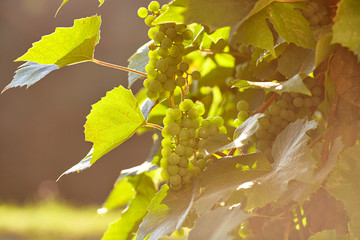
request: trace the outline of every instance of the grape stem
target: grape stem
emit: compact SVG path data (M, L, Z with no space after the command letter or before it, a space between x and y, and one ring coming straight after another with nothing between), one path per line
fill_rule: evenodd
M157 129L161 131L163 130L163 126L162 128L160 125L149 123L148 122L143 126Z
M185 97L185 93L182 87L181 88L181 101L183 102Z
M169 104L171 108L174 108L175 106L174 101L175 103L174 96L174 91L173 91L171 92L170 93L169 100Z
M148 77L147 76L147 74L136 70L121 66L105 62L92 58L91 61L91 62L104 66L117 69L133 73L138 74L142 76Z
M226 157L227 155L225 153L218 151L214 153L222 157Z
M232 148L228 154L228 156L233 156L236 150L236 148Z
M185 93L188 93L189 91L189 85L188 78L189 74L186 74L186 80L185 78L186 82L186 88Z
M273 93L271 97L264 103L258 108L254 114L261 113L263 113L274 100L276 100L279 95L277 93Z

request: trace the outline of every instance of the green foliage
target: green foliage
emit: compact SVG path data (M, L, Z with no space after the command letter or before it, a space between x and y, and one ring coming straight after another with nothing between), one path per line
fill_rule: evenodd
M360 44L359 21L359 3L354 0L339 0L336 6L328 1L224 0L175 0L162 6L154 0L136 12L150 28L148 35L150 39L130 57L128 68L94 59L94 49L99 40L101 17L96 15L76 20L72 28L57 28L54 34L45 36L16 61L28 61L17 70L13 80L4 90L18 86L32 85L51 72L68 65L88 61L129 72L128 88L136 81L143 81L143 88L134 96L132 91L120 86L110 91L98 102L94 104L85 124L85 139L93 143L93 147L83 159L60 176L86 169L101 157L137 133L152 131L155 143L143 164L122 171L101 211L125 208L118 220L111 224L103 237L104 240L127 239L173 239L182 234L181 239L284 239L360 239L359 178L360 135L358 131L360 99L359 48Z

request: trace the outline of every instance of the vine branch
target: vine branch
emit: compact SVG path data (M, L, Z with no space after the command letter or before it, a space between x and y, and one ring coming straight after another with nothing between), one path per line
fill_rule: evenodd
M136 70L121 66L105 62L98 60L93 58L92 60L91 58L91 62L104 66L117 69L120 70L121 70L134 73L143 76L147 77L147 74Z

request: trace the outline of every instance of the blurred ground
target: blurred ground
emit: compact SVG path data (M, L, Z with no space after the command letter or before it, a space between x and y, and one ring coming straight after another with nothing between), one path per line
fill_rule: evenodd
M58 183L54 182L60 174L81 160L91 148L91 144L84 141L83 126L92 104L98 101L108 91L121 84L127 87L127 73L112 69L102 67L92 63L82 63L61 69L50 74L29 89L21 88L9 89L0 96L0 200L18 202L48 198L58 198L79 203L93 203L100 204L104 201L121 169L128 168L143 162L152 144L151 135L135 136L101 159L91 168L81 173L65 176ZM113 1L108 0L98 9L98 0L70 0L60 11L55 19L54 15L62 0L51 1L45 0L0 0L0 69L1 75L0 90L10 83L16 69L22 63L14 63L13 60L24 54L30 48L32 43L40 40L41 36L54 32L56 27L71 27L74 19L98 14L102 15L101 39L96 48L95 57L101 60L127 66L127 59L144 43L148 41L147 28L141 19L137 17L137 9L150 1L130 0ZM142 83L137 82L133 89L135 93Z

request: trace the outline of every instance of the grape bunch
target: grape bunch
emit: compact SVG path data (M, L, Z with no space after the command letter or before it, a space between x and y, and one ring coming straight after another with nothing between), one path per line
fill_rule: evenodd
M330 18L327 9L321 4L315 1L311 1L307 4L306 8L301 10L301 11L303 15L310 23L310 27L313 29L326 25L330 23Z
M254 142L257 149L264 152L267 156L271 156L271 146L277 135L292 122L299 118L310 117L312 113L312 110L316 109L321 102L322 89L316 85L314 79L309 78L304 81L306 85L311 91L312 97L297 93L284 93L264 111L264 116L258 120L259 124L259 128L256 133L252 141Z
M165 4L160 10L160 5L157 1L153 1L149 4L148 9L143 7L138 10L138 15L143 18L145 18L145 24L150 27L148 33L148 37L154 41L149 46L149 61L145 68L147 75L147 79L144 80L143 85L147 89L146 94L149 99L154 100L161 98L166 98L168 93L174 91L177 86L181 88L187 83L189 75L191 76L193 80L198 80L201 76L199 72L195 71L190 74L187 71L189 70L189 65L183 61L184 49L185 51L184 42L193 40L193 32L184 24L169 23L154 25L152 24L158 15L165 11L169 7Z
M198 148L199 142L209 137L226 132L226 128L223 126L224 120L220 117L203 119L202 116L205 112L204 104L198 102L194 103L189 98L180 103L178 107L170 108L166 111L166 115L163 121L164 127L162 131L162 136L163 136L161 153L162 157L160 164L162 170L161 174L164 180L168 181L172 190L179 190L185 184L190 183L193 176L201 173L206 166L211 163L211 159L198 152Z
M248 102L247 102L244 100L239 100L236 106L238 112L237 117L234 122L235 127L239 127L250 115L249 106Z

